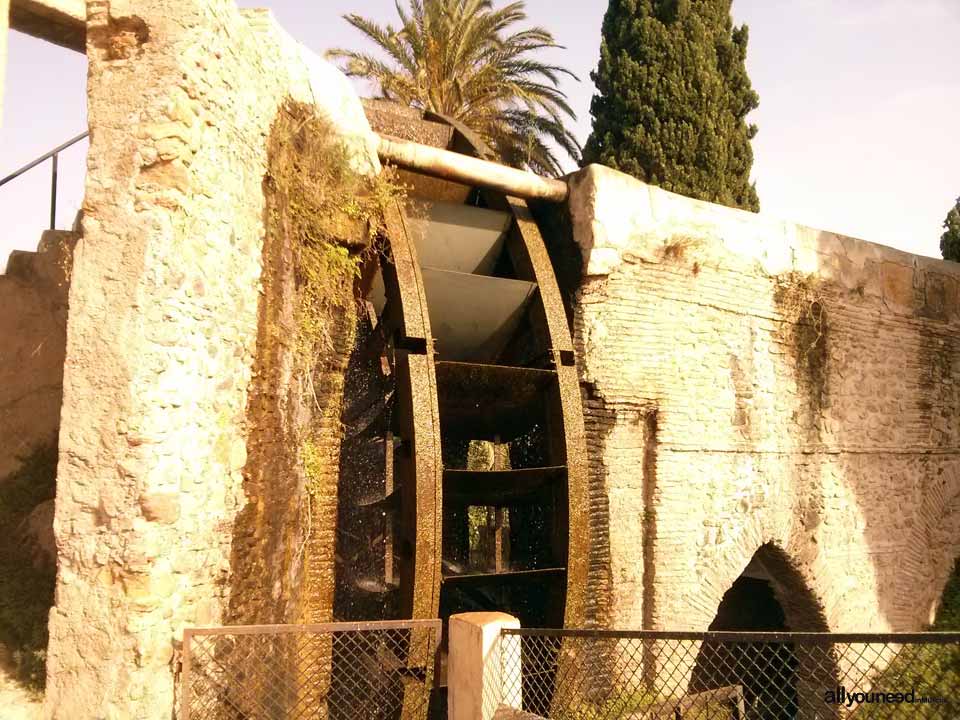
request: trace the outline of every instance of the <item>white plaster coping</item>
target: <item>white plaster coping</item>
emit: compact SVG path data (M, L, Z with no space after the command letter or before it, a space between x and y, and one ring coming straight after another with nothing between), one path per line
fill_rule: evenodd
M960 282L960 264L914 255L889 247L764 215L688 198L642 182L628 175L604 166L592 164L566 178L570 189L569 204L575 239L583 255L585 275L606 276L618 268L627 254L646 262L658 262L664 245L681 237L699 245L698 251L701 256L722 258L728 252L755 261L770 277L792 271L805 274L816 272L841 284L856 288L869 268L887 264L939 275L951 282Z
M245 8L239 11L255 32L269 39L280 63L287 73L290 95L297 101L312 104L318 116L324 119L341 139L349 152L352 165L357 172L373 175L379 174L381 167L378 156L379 138L372 130L359 96L350 80L339 68L294 39L276 20L272 12L264 8Z
M351 152L352 160L357 171L378 174L381 168L378 156L379 138L372 130L359 97L349 79L335 66L301 45L300 56L307 69L312 94L317 110L343 138Z

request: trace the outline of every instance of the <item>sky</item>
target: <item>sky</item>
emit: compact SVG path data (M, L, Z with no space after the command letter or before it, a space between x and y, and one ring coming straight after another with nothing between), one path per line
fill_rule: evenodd
M906 251L938 257L943 220L960 191L960 0L734 0L733 20L750 26L748 69L761 104L749 118L761 129L753 144L755 159L753 170L764 214L889 245ZM3 124L0 133L0 178L85 129L86 60L82 55L10 32ZM530 22L548 27L566 49L553 51L546 58L566 66L581 78L563 85L579 118L572 128L583 143L590 131L589 105L594 89L588 75L596 68L605 2L578 0L526 0ZM239 4L271 8L279 21L296 39L318 53L335 46L362 47L362 37L341 19L348 11L388 22L397 18L393 0L261 0ZM49 216L50 168L48 163L0 188L0 269L12 249L35 249ZM84 142L61 155L57 227L69 227L82 199L85 147Z

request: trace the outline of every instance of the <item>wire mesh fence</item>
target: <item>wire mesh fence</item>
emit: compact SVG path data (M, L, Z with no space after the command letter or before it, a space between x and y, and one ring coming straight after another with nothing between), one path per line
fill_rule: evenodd
M637 720L879 720L906 718L953 720L960 718L960 633L849 635L810 633L674 633L519 629L502 631L495 666L486 673L484 705L497 720L544 718L560 720L603 720L621 717Z
M389 720L414 720L427 718L430 693L433 686L441 626L440 620L426 620L308 625L245 626L185 630L181 682L180 720L297 720L309 718Z

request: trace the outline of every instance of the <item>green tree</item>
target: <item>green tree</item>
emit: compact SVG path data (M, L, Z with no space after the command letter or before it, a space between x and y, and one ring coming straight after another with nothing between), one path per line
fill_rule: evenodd
M539 51L558 47L551 33L540 27L511 30L527 19L522 0L494 9L491 0L409 0L409 11L397 0L400 27L383 26L353 13L343 17L386 55L386 59L364 52L341 49L330 50L328 56L340 60L347 75L364 78L378 84L382 97L455 118L477 133L506 163L543 173L558 174L561 170L553 149L556 145L579 162L580 146L564 125L565 118L576 119L559 84L562 76L576 77L563 67L540 62L533 55Z
M756 126L746 122L746 116L760 104L745 68L748 39L747 26L734 27L730 16L731 0L610 0L603 23L601 53L598 69L591 75L599 91L592 100L593 131L584 148L584 161L602 163L632 175L644 181L684 195L755 211L760 208L755 186L749 179L753 158L750 142L757 132Z
M960 198L958 198L955 205L949 212L944 222L945 231L941 237L940 246L943 258L949 260L960 262Z

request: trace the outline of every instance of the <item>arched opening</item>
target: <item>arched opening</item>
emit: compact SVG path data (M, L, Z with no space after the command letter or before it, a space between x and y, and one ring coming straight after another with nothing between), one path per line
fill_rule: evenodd
M738 685L742 689L749 716L761 720L791 720L805 716L803 709L811 698L812 688L829 686L836 674L835 668L807 668L803 653L799 653L792 643L754 642L744 638L743 642L705 642L701 648L691 677L689 691L695 693ZM743 632L827 631L827 626L818 602L784 552L771 543L761 546L741 574L726 592L709 627L709 631Z

